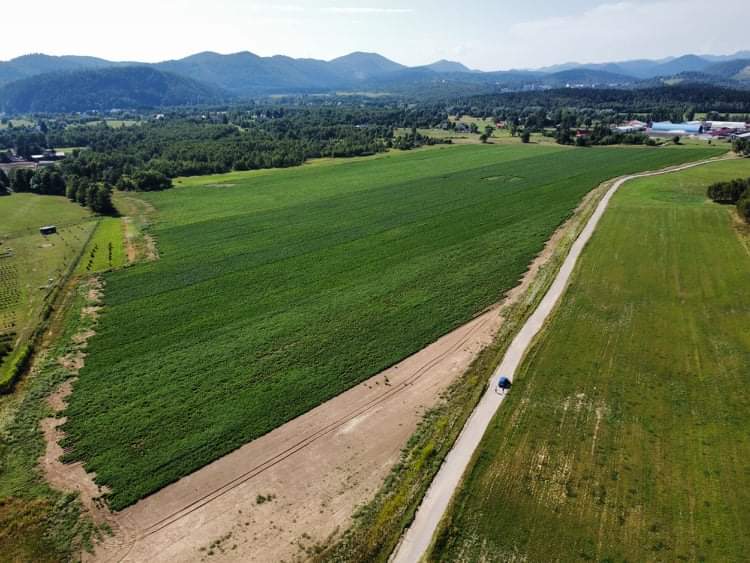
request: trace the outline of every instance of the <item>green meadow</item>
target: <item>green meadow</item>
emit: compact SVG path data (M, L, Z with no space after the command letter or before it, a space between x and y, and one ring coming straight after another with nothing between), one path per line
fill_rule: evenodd
M625 184L615 196L581 259L561 305L522 365L509 396L489 428L438 535L429 561L744 561L750 551L750 473L747 461L750 457L750 241L747 227L738 224L733 207L721 207L706 200L706 187L713 182L750 176L750 160L733 160Z
M160 260L106 274L105 308L66 413L67 460L82 460L101 484L111 487L110 505L118 510L322 403L425 346L498 300L515 284L557 226L564 221L588 191L609 177L714 156L713 149L584 148L517 146L468 146L440 148L282 170L241 173L181 180L175 190L141 195L158 212L150 233L158 241Z
M61 197L22 193L0 197L0 341L9 343L12 349L9 353L0 355L0 383L9 366L35 329L50 299L53 290L63 282L72 262L76 260L96 223L89 211ZM44 236L39 233L39 227L51 224L58 226L57 234Z

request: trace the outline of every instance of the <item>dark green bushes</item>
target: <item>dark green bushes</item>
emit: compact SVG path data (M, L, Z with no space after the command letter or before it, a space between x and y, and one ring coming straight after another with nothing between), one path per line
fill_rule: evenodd
M23 168L15 170L11 175L9 179L9 187L14 192L29 192L44 195L65 195L66 185L65 179L59 170L55 168L45 167L40 167L35 170L28 168Z
M15 384L23 373L27 366L32 354L32 349L29 345L25 345L21 350L17 357L11 361L5 372L0 377L0 394L5 394L11 392Z
M733 149L736 154L743 156L750 156L750 139L736 139L733 144Z
M737 179L727 182L720 182L710 185L707 191L707 196L713 201L722 204L727 204L736 205L738 212L746 221L750 222L750 178L746 179Z

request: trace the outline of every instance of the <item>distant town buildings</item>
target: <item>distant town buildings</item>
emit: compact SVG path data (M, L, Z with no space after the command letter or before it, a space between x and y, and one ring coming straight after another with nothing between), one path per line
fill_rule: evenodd
M620 132L631 132L635 130L644 131L651 136L694 136L702 140L723 139L734 139L750 132L750 123L723 121L710 121L706 120L675 123L669 121L663 122L654 122L649 125L638 122L643 128L638 128L631 122L614 128Z
M0 170L3 170L6 174L17 169L30 168L34 169L40 166L52 166L58 161L65 158L65 153L51 149L46 149L40 154L33 155L28 159L17 155L12 149L4 153L0 159Z

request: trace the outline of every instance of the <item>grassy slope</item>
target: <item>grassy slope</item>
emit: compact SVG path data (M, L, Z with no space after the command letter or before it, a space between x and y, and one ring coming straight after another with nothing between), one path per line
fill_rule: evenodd
M626 185L616 196L583 257L558 313L540 338L518 376L513 391L489 429L432 558L443 560L584 560L609 561L685 560L740 561L750 550L747 532L750 527L750 473L746 470L750 447L747 413L750 408L750 293L750 255L732 225L731 210L706 202L705 186L716 180L750 176L750 160L723 163Z
M112 505L119 509L315 406L427 344L500 298L518 279L555 227L566 218L584 193L607 177L706 156L708 151L643 150L634 148L577 150L520 146L510 147L456 147L347 163L186 181L183 188L146 196L160 211L160 221L152 233L159 239L161 260L107 276L106 311L67 412L70 458L84 460L101 482L113 487Z

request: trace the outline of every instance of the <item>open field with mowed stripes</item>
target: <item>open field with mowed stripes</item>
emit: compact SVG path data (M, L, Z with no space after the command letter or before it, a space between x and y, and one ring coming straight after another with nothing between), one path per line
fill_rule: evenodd
M575 276L551 322L539 338L516 377L514 387L483 440L428 559L446 561L742 561L750 550L747 532L750 527L750 422L750 246L747 229L734 218L734 207L721 207L706 200L706 187L715 181L750 177L750 160L734 160L626 183L616 195L579 262Z

